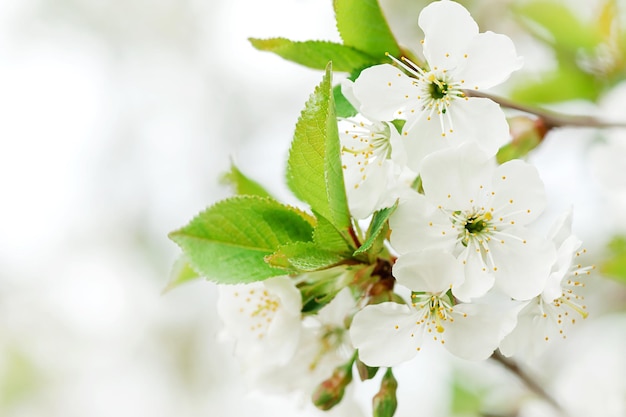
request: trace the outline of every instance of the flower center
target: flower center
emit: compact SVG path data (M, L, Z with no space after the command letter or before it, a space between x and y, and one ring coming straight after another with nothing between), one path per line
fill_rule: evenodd
M342 151L363 157L366 160L376 158L387 159L391 157L390 130L388 125L384 123L370 124L344 119L352 124L352 129L345 129L346 139Z
M465 216L461 211L455 211L452 217L453 223L461 225L463 227L458 237L463 245L467 247L470 241L480 236L488 233L492 230L490 226L490 221L492 220L492 216L491 212L475 212Z
M432 73L429 77L430 84L429 85L429 89L430 95L433 99L438 100L442 99L447 96L450 86L444 81L436 79ZM445 107L443 111L445 114Z
M255 288L241 294L237 292L233 293L236 298L235 302L240 306L239 313L248 317L244 319L250 325L249 329L251 333L260 339L264 338L270 324L273 320L276 314L281 307L279 298L269 293L267 290Z
M415 294L417 293L412 294L413 301L412 306L422 312L422 319L417 324L421 324L425 325L428 332L431 332L433 327L437 334L445 331L444 325L446 321L454 321L452 315L454 311L451 302L447 298L445 292L442 294Z
M467 219L465 226L466 233L473 234L477 234L482 232L488 225L488 220L492 218L490 213L486 213L480 216L473 216Z
M465 81L457 79L445 69L434 67L430 70L426 70L421 68L417 65L404 57L397 59L390 55L388 55L392 60L407 72L409 76L415 79L413 85L418 89L417 102L421 108L414 108L410 109L411 113L418 112L420 116L425 114L428 121L437 116L441 127L441 134L444 138L447 133L454 133L454 128L449 109L453 101L459 99L469 100L462 88ZM411 129L413 125L419 118L414 118L404 129Z

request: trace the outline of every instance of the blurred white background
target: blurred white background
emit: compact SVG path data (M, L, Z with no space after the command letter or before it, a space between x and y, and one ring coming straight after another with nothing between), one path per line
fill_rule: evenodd
M270 415L273 407L240 401L244 388L226 383L237 378L226 347L216 343L215 286L204 282L193 283L165 295L160 295L178 251L166 234L184 224L197 212L231 192L217 181L230 166L230 157L280 195L283 160L298 113L320 75L249 47L247 36L334 37L332 5L313 0L231 1L162 0L158 1L34 0L5 0L0 3L0 337L0 416L160 416L243 415L254 410L255 415ZM219 410L231 402L228 412Z
M194 214L231 192L217 181L233 159L246 172L288 202L290 198L282 182L284 160L298 113L322 74L252 49L246 38L280 36L296 39L337 39L330 0L155 0L2 0L0 10L0 416L14 417L187 416L306 415L292 402L246 394L227 346L217 343L216 286L199 280L161 296L178 251L166 234L186 223ZM560 185L564 175L586 177L575 165L564 163L562 170L554 170L555 159L548 148L536 158L550 190L565 192L567 200L555 195L556 212L578 197L577 227L584 233L584 218L596 210L585 193ZM402 10L400 1L387 1L402 40L417 32L418 5ZM448 372L443 368L430 370L431 374ZM570 152L585 153L584 146ZM605 227L599 218L595 227Z

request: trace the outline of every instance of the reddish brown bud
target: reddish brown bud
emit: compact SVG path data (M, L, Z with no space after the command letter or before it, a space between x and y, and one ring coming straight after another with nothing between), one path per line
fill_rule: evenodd
M329 410L339 403L343 397L345 392L345 388L349 385L352 380L352 368L353 360L348 364L337 367L330 378L322 382L315 390L312 396L313 404L321 410Z

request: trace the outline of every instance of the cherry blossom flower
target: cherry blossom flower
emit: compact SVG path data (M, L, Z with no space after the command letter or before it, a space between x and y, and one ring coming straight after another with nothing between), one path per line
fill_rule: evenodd
M423 51L427 65L423 68L405 58L391 58L400 68L389 64L377 65L364 70L354 82L353 94L360 103L359 111L382 120L406 119L404 131L409 167L418 172L423 158L432 152L467 141L476 141L488 153L492 155L509 139L508 127L504 114L498 105L489 99L467 96L464 90L481 90L488 89L505 81L511 73L521 67L522 59L517 56L514 45L508 36L487 32L479 33L477 24L464 7L454 1L436 1L424 8L420 14L418 23L424 32Z
M520 312L517 326L503 341L500 347L501 352L508 357L521 352L526 356L535 357L542 353L551 342L559 338L566 338L566 328L576 322L578 317L586 318L588 314L581 295L577 294L577 290L584 286L582 278L590 274L594 266L582 266L577 260L585 251L580 249L582 243L571 231L572 214L571 209L559 219L549 236L558 248L556 259L543 291L540 295L530 300Z
M251 384L264 392L271 393L277 393L298 392L308 399L316 386L325 379L330 377L336 367L348 361L352 355L353 351L345 321L347 317L355 307L355 302L349 289L345 288L336 295L333 300L313 316L306 316L299 324L299 329L295 333L297 344L291 355L285 356L277 363L274 359L277 351L265 351L263 357L255 366L252 372L248 372L247 376Z
M257 366L262 363L266 366L271 363L277 365L286 363L293 355L298 345L301 329L301 312L302 304L300 292L289 277L275 277L264 281L247 284L231 285L223 285L219 287L220 293L217 305L217 311L224 325L224 334L235 340L235 354L242 364L244 371L254 371Z
M413 251L436 247L452 253L464 264L465 280L454 284L452 290L455 296L464 301L482 296L494 286L507 295L517 300L527 300L539 294L543 290L556 256L554 247L548 240L526 227L544 210L546 203L545 191L536 169L531 165L519 160L513 160L499 166L474 143L467 143L457 148L440 151L425 159L421 173L424 195L413 193L410 197L401 199L400 205L390 218L392 232L390 240L392 247L401 255Z
M405 150L398 126L391 122L382 121L373 116L362 113L348 119L339 117L339 131L341 146L342 165L344 173L348 203L352 216L358 219L364 219L370 216L374 211L393 205L400 194L405 193L415 178L417 174L406 167L407 163ZM349 80L343 80L341 85L343 94L354 107L361 106L353 93L353 82Z
M455 303L448 290L456 283L463 280L463 265L450 254L438 249L425 249L399 258L393 269L394 275L399 283L412 291L411 301L406 304L388 302L367 306L356 314L350 328L350 335L361 360L369 366L393 366L411 359L420 351L424 343L435 342L442 345L450 352L462 358L473 360L482 360L490 356L502 339L515 326L515 317L517 310L511 309L506 310L495 304Z
M361 116L350 119L340 119L339 126L342 161L347 196L351 214L356 218L361 219L366 218L378 209L393 205L396 197L392 191L401 173L401 167L391 160L393 149L398 150L402 145L400 135L395 126L387 122L373 122Z

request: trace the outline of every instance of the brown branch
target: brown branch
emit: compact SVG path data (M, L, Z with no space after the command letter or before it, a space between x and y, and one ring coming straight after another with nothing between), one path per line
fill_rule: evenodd
M626 128L626 123L618 123L603 121L591 116L579 115L567 115L544 109L536 108L519 104L508 99L492 95L487 93L471 90L463 90L464 94L469 97L488 98L504 107L535 115L543 120L547 128L550 129L557 127L571 126L576 127L607 128L617 127L622 128Z
M503 356L499 351L495 351L491 357L494 360L499 363L509 371L518 377L529 389L555 408L561 415L565 416L566 414L564 410L560 404L540 385L528 374L523 370L512 360Z

